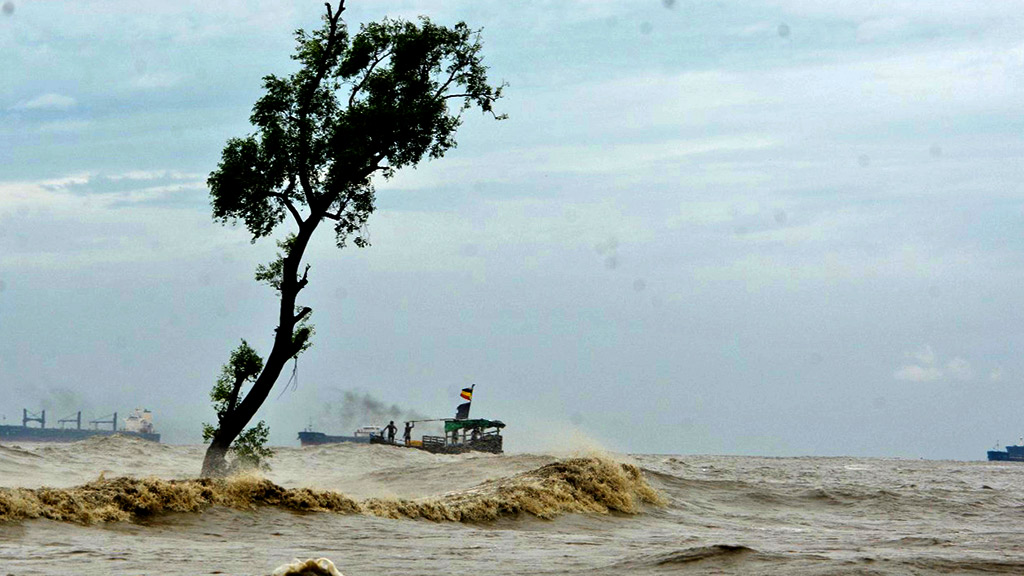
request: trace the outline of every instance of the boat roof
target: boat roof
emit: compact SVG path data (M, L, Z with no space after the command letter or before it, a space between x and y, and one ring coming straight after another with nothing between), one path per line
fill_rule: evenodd
M462 420L445 420L445 432L450 432L462 429L504 428L505 424L501 421L497 420L479 419L466 419Z

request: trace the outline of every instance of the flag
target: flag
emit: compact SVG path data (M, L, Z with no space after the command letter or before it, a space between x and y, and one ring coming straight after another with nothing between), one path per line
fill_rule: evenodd
M468 419L472 397L474 385L467 388L463 388L460 393L460 397L466 401L465 403L458 405L455 419L459 420Z

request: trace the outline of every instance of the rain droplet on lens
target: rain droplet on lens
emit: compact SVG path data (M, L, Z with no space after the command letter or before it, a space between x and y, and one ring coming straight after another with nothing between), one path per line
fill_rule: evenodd
M785 38L789 38L791 30L789 26L784 23L778 24L777 32L780 37Z
M9 16L14 13L15 7L14 2L8 1L3 3L1 10L2 10L3 14Z
M653 25L649 22L641 22L639 29L642 34L647 35L651 33L653 29Z
M787 223L788 217L787 213L783 210L780 209L775 212L774 217L775 221L780 225L783 225Z
M637 292L641 292L646 288L646 284L645 280L639 278L633 281L633 289Z
M868 167L870 163L870 158L867 154L862 154L857 158L858 164L862 167Z
M675 4L675 0L662 0L662 3L664 7L670 9L674 8Z

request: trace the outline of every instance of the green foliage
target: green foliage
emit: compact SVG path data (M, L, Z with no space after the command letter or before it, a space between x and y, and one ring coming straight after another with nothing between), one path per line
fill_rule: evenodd
M266 446L270 429L262 419L256 425L245 430L237 437L231 447L231 451L234 456L234 460L231 465L232 471L240 471L249 469L270 470L268 461L274 454L273 450Z
M232 415L235 409L244 397L243 390L244 384L254 382L263 369L263 359L243 339L240 345L231 353L229 362L222 367L220 375L211 390L210 397L218 417L218 426L202 423L204 441L209 442L213 440L224 420ZM274 454L271 449L265 447L269 431L265 422L261 421L257 425L242 432L233 442L231 450L235 457L232 467L268 468L266 460Z
M294 357L309 349L312 345L312 337L315 333L315 327L309 321L311 312L304 315L300 321L296 324L293 334L293 343L296 350ZM303 310L299 307L296 307L296 314L300 314Z
M284 261L288 254L290 253L295 240L295 234L289 234L285 239L277 242L277 244L282 251L277 254L277 258L268 264L265 265L261 264L257 266L255 277L257 281L265 283L272 287L278 292L280 292L283 279Z
M259 375L263 368L263 359L243 339L238 347L231 353L229 362L222 367L221 373L210 392L210 397L219 419L223 418L225 414L231 412L242 398L242 388L246 382L254 382Z

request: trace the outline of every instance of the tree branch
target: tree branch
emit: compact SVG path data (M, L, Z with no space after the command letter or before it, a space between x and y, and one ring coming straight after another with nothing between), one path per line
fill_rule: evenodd
M444 92L450 86L460 69L459 67L455 67L452 71L447 80L440 87L435 93L434 96L436 98L441 96Z
M348 102L349 109L353 106L356 95L365 85L376 66L386 58L391 55L393 51L389 49L385 51L376 59L372 62L360 82L352 88Z
M333 13L330 3L326 3L329 28L326 43L320 59L316 66L316 74L303 88L299 103L299 138L303 158L308 157L308 141L310 137L308 125L309 108L315 93L325 77L331 62L337 39L338 22L342 13L345 9L344 0L339 0L338 10ZM308 167L300 163L299 170L299 178L308 207L314 206L315 194L311 181Z
M223 415L233 413L237 405L241 388L245 380L245 377L236 377L231 394L229 395L228 402L224 412L219 416L219 420L223 420Z
M310 314L313 310L309 307L304 307L295 317L295 322L297 323Z
M298 225L300 226L304 223L300 214L287 195L283 193L270 193L269 195L276 198L279 198L292 215ZM290 189L294 188L294 180L292 184L289 188Z
M307 279L309 268L310 270L310 265L306 264L302 277L297 283L296 294L304 288L308 283L308 277Z

